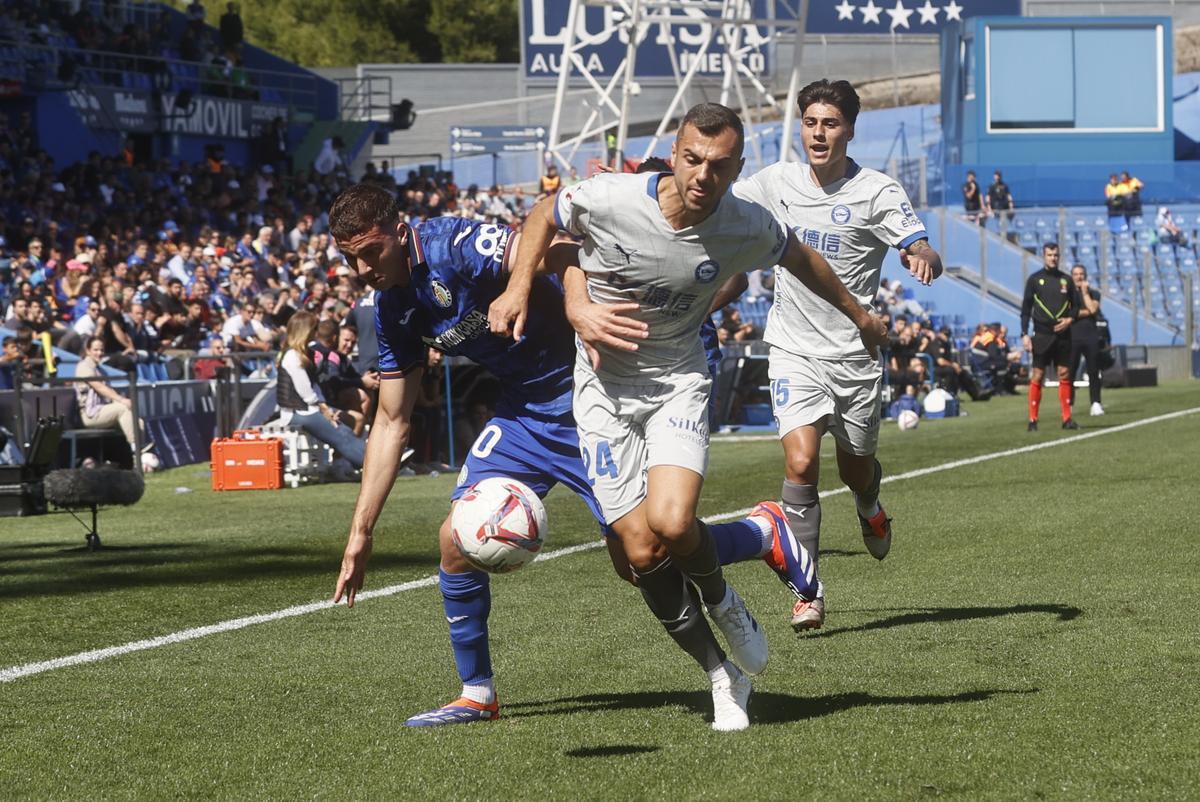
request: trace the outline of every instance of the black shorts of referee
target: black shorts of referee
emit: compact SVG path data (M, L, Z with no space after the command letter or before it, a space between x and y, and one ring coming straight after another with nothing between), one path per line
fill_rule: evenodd
M1069 368L1071 361L1072 338L1069 329L1058 333L1046 333L1035 331L1031 337L1032 351L1032 366L1044 370L1052 363L1058 367Z

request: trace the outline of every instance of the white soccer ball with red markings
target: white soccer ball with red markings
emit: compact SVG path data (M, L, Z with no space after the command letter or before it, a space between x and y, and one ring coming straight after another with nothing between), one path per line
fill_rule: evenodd
M902 431L909 431L918 427L920 420L919 415L915 411L906 409L900 412L897 418L898 428Z
M454 506L451 519L453 541L466 560L477 569L492 573L502 573L515 571L534 559L543 546L547 532L547 516L541 500L529 487L516 480L505 477L490 477L482 480L467 490Z

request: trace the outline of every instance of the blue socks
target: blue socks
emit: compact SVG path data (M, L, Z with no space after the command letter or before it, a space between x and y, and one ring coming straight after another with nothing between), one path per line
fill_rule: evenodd
M439 568L439 585L442 593L445 615L449 624L451 643L459 676L464 685L489 684L493 676L488 637L487 622L491 607L490 578L486 572L475 571L459 574L449 574Z
M727 565L760 557L770 549L772 543L768 538L765 543L762 528L751 518L734 522L721 524L710 524L708 528L716 544L718 556L721 565Z

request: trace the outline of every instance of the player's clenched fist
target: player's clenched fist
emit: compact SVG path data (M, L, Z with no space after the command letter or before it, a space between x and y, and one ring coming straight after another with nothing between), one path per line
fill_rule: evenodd
M877 354L878 350L888 344L888 329L886 319L878 315L870 314L859 326L860 335L864 344L873 355Z

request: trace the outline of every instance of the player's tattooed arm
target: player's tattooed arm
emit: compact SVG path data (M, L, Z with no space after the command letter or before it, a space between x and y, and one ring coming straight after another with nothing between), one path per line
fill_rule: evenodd
M900 259L902 264L919 283L928 286L943 273L943 265L939 254L930 245L927 239L920 239L905 248L900 249Z
M366 568L372 552L373 530L390 490L410 435L410 422L415 402L420 393L423 370L417 367L402 377L382 382L377 412L372 427L372 437L368 439L362 479L333 599L335 605L345 597L348 607L352 607L364 580Z
M847 289L824 258L813 249L803 245L796 239L794 232L789 231L787 244L779 264L817 295L841 312L855 324L867 349L873 356L877 356L879 347L886 345L888 341L886 320L867 311Z
M556 201L555 196L549 196L537 204L525 221L517 247L515 262L511 269L506 290L490 304L488 315L491 333L500 336L510 336L518 340L522 338L528 307L528 299L534 277L545 257L558 229L553 212L553 205Z
M579 267L574 266L567 268L564 277L565 310L569 321L576 330L595 371L601 366L598 345L628 351L638 351L637 341L648 337L648 324L628 316L640 309L637 301L613 304L599 304L592 301L587 292L585 274Z

